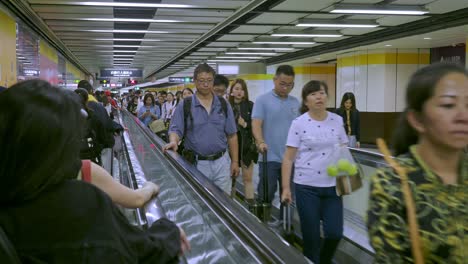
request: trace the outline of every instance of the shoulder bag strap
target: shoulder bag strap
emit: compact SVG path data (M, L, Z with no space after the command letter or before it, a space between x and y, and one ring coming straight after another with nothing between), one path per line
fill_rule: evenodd
M90 183L91 181L91 161L89 160L82 160L82 166L81 170L82 180L83 181Z
M421 239L419 233L419 227L416 215L416 211L414 202L409 184L406 170L397 162L392 158L389 150L384 140L380 138L377 139L377 144L386 161L397 173L400 177L401 181L401 186L406 206L407 219L409 228L409 232L411 243L412 254L413 254L415 264L424 264L424 258L422 252L422 248Z

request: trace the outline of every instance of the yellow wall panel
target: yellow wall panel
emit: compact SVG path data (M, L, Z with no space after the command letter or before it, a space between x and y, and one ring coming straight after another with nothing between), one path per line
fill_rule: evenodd
M273 79L274 75L275 74L241 74L237 76L236 77L236 78L240 78L246 80L269 80Z
M0 11L0 85L8 87L12 85L17 82L17 75L16 52L16 23L14 19L10 17L6 14Z
M383 54L368 54L368 65L390 64L396 64L397 62L396 57L397 57L395 53L385 53Z
M43 57L44 56L51 61L57 64L58 64L58 58L57 51L53 48L48 45L44 40L40 40L40 53Z

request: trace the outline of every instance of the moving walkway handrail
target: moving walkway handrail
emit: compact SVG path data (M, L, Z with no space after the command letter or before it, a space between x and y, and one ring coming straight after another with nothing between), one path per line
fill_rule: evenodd
M284 240L279 236L270 230L255 217L250 213L240 206L226 195L191 164L187 162L184 158L177 153L173 151L162 152L162 147L166 144L163 140L157 137L149 128L145 126L136 118L127 111L123 110L123 114L128 116L135 121L141 130L150 140L156 147L157 151L166 157L170 164L174 166L184 177L184 178L190 185L215 212L224 219L229 228L245 243L256 252L258 258L265 263L307 263L307 261L300 252L293 248Z

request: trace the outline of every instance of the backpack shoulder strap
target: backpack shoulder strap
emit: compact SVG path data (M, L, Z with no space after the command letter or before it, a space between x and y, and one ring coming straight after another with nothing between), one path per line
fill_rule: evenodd
M89 160L82 160L82 164L81 171L82 181L90 183L91 181L91 161Z
M226 98L225 100L222 96L218 96L219 101L220 99L222 110L224 112L226 119L228 115L227 112L227 105Z
M191 111L192 97L188 97L184 99L183 107L184 119L184 133L183 137L185 137L188 129L187 126L187 118L189 117L192 124L193 124L193 117L191 113Z

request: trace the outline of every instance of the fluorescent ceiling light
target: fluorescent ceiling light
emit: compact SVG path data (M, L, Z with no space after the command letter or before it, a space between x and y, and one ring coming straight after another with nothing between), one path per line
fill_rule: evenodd
M133 22L152 23L176 23L181 22L183 21L177 20L169 20L149 19L143 19L125 18L77 18L72 20L94 21L107 22Z
M340 34L316 34L298 33L283 33L285 34L280 33L278 34L271 34L271 36L278 37L328 37L332 38L337 37L341 37L344 35Z
M121 53L137 53L137 51L135 50L97 50L94 52L101 52L105 53L107 52L112 53L110 52Z
M316 42L297 42L291 41L293 42L279 41L278 42L272 41L254 41L253 44L270 44L287 45L309 45L316 44Z
M112 60L117 61L115 60L124 61L133 61L133 58L115 58Z
M263 59L263 57L257 57L251 56L245 57L229 56L217 56L216 59Z
M433 38L429 37L424 37L424 40L431 40Z
M377 25L363 25L365 24L360 25L356 24L354 25L348 24L350 25L342 24L296 24L296 26L301 27L331 27L350 28L374 28L379 26Z
M91 39L91 40L100 41L149 41L158 42L162 40L158 39L144 39L126 38L99 38L95 39Z
M389 44L384 45L387 47L391 47L393 45Z
M347 4L342 4L340 5L335 5L333 10L330 11L330 13L335 13L358 14L377 14L398 15L423 15L429 12L419 6L403 5L369 5Z
M97 30L83 30L81 31L90 32L109 33L149 33L162 34L166 34L171 32L165 31L160 31L142 30L104 30L99 29Z
M171 4L149 3L142 3L122 2L123 3L115 2L71 2L70 4L78 5L91 6L99 6L120 7L133 7L154 8L190 8L194 6L182 4Z
M273 56L278 54L276 53L259 52L227 52L224 54L231 55L260 55Z
M312 19L300 19L296 25L296 26L301 27L328 27L351 28L374 28L379 26L380 25L371 20L334 20L326 19L328 20Z
M120 55L116 54L115 53L114 58L117 57L133 57L136 55ZM100 55L103 56L108 56L106 55Z
M245 62L255 62L255 60L231 60L213 59L211 60L206 60L209 62L236 62L240 63Z
M287 48L271 47L239 47L236 49L243 50L277 50L290 51L295 49L293 48Z

